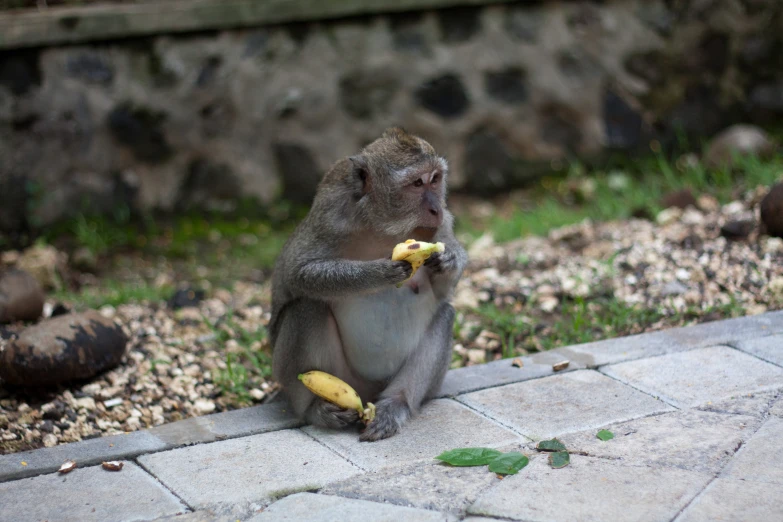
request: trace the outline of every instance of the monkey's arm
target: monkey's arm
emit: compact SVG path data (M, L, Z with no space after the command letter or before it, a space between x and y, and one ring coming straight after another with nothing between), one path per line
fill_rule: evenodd
M311 298L321 299L338 298L372 290L385 286L402 282L408 278L412 271L411 265L404 261L392 261L388 259L382 259L371 261L359 261L343 259L321 259L309 261L299 264L292 268L288 275L287 282L292 293Z

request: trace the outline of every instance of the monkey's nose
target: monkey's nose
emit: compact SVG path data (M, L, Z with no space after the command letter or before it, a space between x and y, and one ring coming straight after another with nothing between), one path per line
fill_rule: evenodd
M435 208L430 208L429 211L433 216L437 216L439 215L439 211Z

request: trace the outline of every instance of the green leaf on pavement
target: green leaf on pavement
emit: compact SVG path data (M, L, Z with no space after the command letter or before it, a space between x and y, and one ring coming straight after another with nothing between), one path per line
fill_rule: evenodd
M444 452L435 458L454 466L475 466L488 464L496 458L501 455L501 451L487 448L460 448Z
M598 438L603 441L607 441L614 438L614 434L610 431L603 429L605 430L600 430L597 434L597 438Z
M555 438L550 440L540 441L537 446L537 450L548 451L566 451L566 446L561 442Z
M570 463L570 457L568 453L564 451L550 453L549 458L549 462L550 466L554 469L558 469L562 468L566 466Z
M489 470L496 473L506 475L511 475L515 474L523 468L529 463L529 459L524 455L517 452L509 452L497 457L489 463Z

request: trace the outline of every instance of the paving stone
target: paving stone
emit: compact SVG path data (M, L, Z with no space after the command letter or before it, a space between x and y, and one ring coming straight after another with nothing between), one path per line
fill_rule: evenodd
M689 349L688 346L676 344L665 332L649 333L623 337L570 346L569 349L583 358L592 362L586 365L591 368L599 367L604 365L633 360Z
M569 466L561 469L551 469L544 455L533 458L528 466L515 475L506 478L483 494L469 510L470 514L529 521L587 521L632 520L640 522L670 520L710 482L711 475L673 468L640 467L623 465L615 461L572 455Z
M285 498L271 505L262 512L249 520L249 522L279 521L348 522L364 522L369 519L375 522L397 522L404 521L419 522L456 521L455 517L437 512L352 499L309 493L299 493Z
M350 461L367 470L378 470L385 467L423 460L429 461L444 451L459 447L491 447L509 443L523 439L519 435L481 416L452 400L438 399L426 404L418 416L409 421L398 434L390 438L370 443L359 442L358 432L329 430L307 425L303 430Z
M706 520L713 521L720 520L736 522L751 522L783 520L783 504L780 500L781 496L781 489L779 485L773 484L755 483L750 486L747 482L740 480L719 478L709 485L703 494L698 497L674 522L701 522Z
M613 422L619 422L657 413L674 410L670 406L592 370L582 370L576 372L484 390L460 396L458 400L486 415L534 440L538 440L565 433L600 427Z
M139 457L139 462L162 482L195 509L201 509L232 504L251 508L287 493L321 488L330 482L347 478L361 471L298 430L285 430L224 441L198 445Z
M580 353L576 353L567 348L562 348L520 358L523 364L521 368L512 365L514 359L504 359L483 364L465 367L449 371L446 376L437 397L451 397L461 394L511 383L524 381L585 368L593 364L592 357ZM569 363L568 368L556 372L552 369L552 365L567 359Z
M35 520L48 520L62 522L106 522L132 520L146 520L187 511L187 507L146 472L131 462L124 462L123 470L116 472L105 471L99 466L77 469L65 475L51 474L0 484L0 520L8 521Z
M602 368L602 372L630 385L660 398L678 407L694 407L702 404L753 392L760 392L783 388L783 369L731 348L722 346L718 346L667 355L609 366Z
M376 472L366 473L328 486L319 493L345 497L461 514L473 503L482 491L499 481L496 474L488 471L487 466L471 467L455 467L440 463L421 463L389 468Z
M79 466L88 466L100 463L105 460L116 460L132 458L142 454L162 450L167 447L165 442L146 431L139 431L131 433L98 438L46 448L0 456L0 482L21 478L35 476L56 471L65 461L72 460L76 461Z
M783 394L781 394L775 401L772 406L769 412L771 415L783 418Z
M772 335L753 339L739 341L733 344L736 348L756 356L764 360L779 366L783 366L783 335Z
M750 393L738 395L725 399L714 402L710 401L701 405L698 409L705 411L743 415L763 416L770 412L770 406L773 405L778 397L783 397L783 391L771 391L773 392Z
M616 437L608 441L598 440L596 429L564 436L560 438L570 451L586 453L590 456L617 459L628 465L648 465L674 467L706 473L717 473L734 454L735 450L752 435L761 422L760 418L755 417L704 412L696 410L687 410L648 417L606 426Z
M744 447L740 449L722 473L721 477L757 482L762 482L783 485L783 419L776 417L770 417ZM778 490L783 494L783 488Z
M229 438L234 438L291 428L299 427L302 423L291 414L287 405L284 401L280 401L267 404L183 420L163 425L150 429L149 432L165 442L168 449L185 445L207 442Z

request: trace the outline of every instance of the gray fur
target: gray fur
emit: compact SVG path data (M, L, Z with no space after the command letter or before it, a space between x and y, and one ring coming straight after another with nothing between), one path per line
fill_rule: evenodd
M366 427L360 438L366 442L393 436L439 387L450 362L454 311L448 302L466 264L468 256L453 234L453 219L445 204L447 170L444 162L426 142L399 129L391 129L356 156L338 161L323 178L310 212L286 244L276 264L273 280L270 335L274 351L273 370L296 414L312 424L330 428L344 428L358 422L358 416L319 399L306 389L297 378L298 374L315 369L328 372L348 382L366 402L376 403L376 419ZM431 257L410 281L411 264L389 260L394 245L410 238L446 243L446 252ZM430 174L439 171L440 180ZM417 176L427 181L417 183Z

